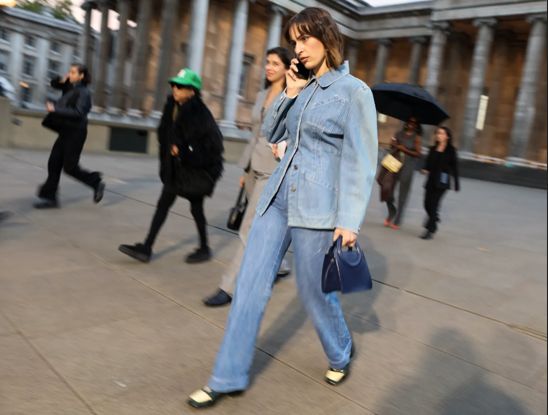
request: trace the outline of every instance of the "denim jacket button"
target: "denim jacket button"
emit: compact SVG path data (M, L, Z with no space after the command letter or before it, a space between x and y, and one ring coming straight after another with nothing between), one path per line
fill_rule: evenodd
M295 192L296 190L296 188L293 184L290 188L291 193L292 192Z
M298 170L298 165L294 165L294 170Z

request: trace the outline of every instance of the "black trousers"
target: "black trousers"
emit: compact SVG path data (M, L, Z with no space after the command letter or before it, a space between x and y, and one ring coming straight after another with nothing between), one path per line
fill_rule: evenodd
M101 180L101 174L98 172L92 172L82 169L79 165L79 161L88 132L84 129L75 132L63 133L59 135L52 148L48 162L48 176L45 183L39 188L38 197L51 200L56 200L61 173L63 171L68 175L94 189L97 187Z
M439 211L441 200L445 193L447 189L438 189L426 188L425 196L424 201L424 206L428 216L425 226L427 230L433 233L437 232L437 222L439 222Z
M158 201L155 213L146 239L145 240L144 245L151 249L159 232L165 221L169 212L177 197L177 193L165 186L164 185L162 192ZM194 219L198 232L200 240L200 247L204 248L208 246L207 233L207 222L203 211L204 196L195 196L188 199L191 205L191 213Z

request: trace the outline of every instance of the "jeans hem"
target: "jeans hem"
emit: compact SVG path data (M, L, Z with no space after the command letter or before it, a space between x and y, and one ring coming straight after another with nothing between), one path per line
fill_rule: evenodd
M351 359L350 354L351 354L352 346L352 341L349 341L345 351L346 353L346 358L340 361L336 362L331 361L329 362L330 368L337 369L342 369L348 365L350 363Z
M241 391L247 389L248 384L248 380L243 378L229 380L225 380L213 377L212 376L208 383L208 387L217 392L228 393L237 391Z

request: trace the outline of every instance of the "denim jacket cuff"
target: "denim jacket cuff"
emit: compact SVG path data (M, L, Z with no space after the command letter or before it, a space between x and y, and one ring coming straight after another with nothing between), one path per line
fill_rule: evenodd
M344 218L338 217L336 223L336 227L344 229L349 230L357 234L359 233L362 220L361 218L346 216Z

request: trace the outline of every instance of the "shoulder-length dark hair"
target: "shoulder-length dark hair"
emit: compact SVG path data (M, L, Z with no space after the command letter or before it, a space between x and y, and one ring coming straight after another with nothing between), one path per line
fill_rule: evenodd
M453 136L452 132L448 127L444 126L440 126L436 127L436 133L438 129L441 129L445 131L447 135L448 138L447 145L448 150L449 148L454 150L455 148L453 144ZM435 135L435 140L436 146L438 142L437 138L437 135Z
M91 82L92 78L88 68L83 64L77 63L73 63L72 62L71 67L76 67L79 73L85 75L81 81L82 84L88 86Z
M290 34L291 29L294 27L298 33L308 35L316 38L321 41L325 48L327 55L326 60L327 66L331 69L339 67L343 62L344 41L337 24L329 13L325 9L314 7L304 8L300 13L293 16L287 23L284 29L284 35L286 40L293 45Z
M270 55L276 55L282 62L286 69L286 70L289 69L291 62L291 54L289 50L285 48L281 47L275 47L268 50L267 50L266 54L267 58ZM271 86L271 82L266 79L265 78L265 82L264 87L265 89L270 87Z

